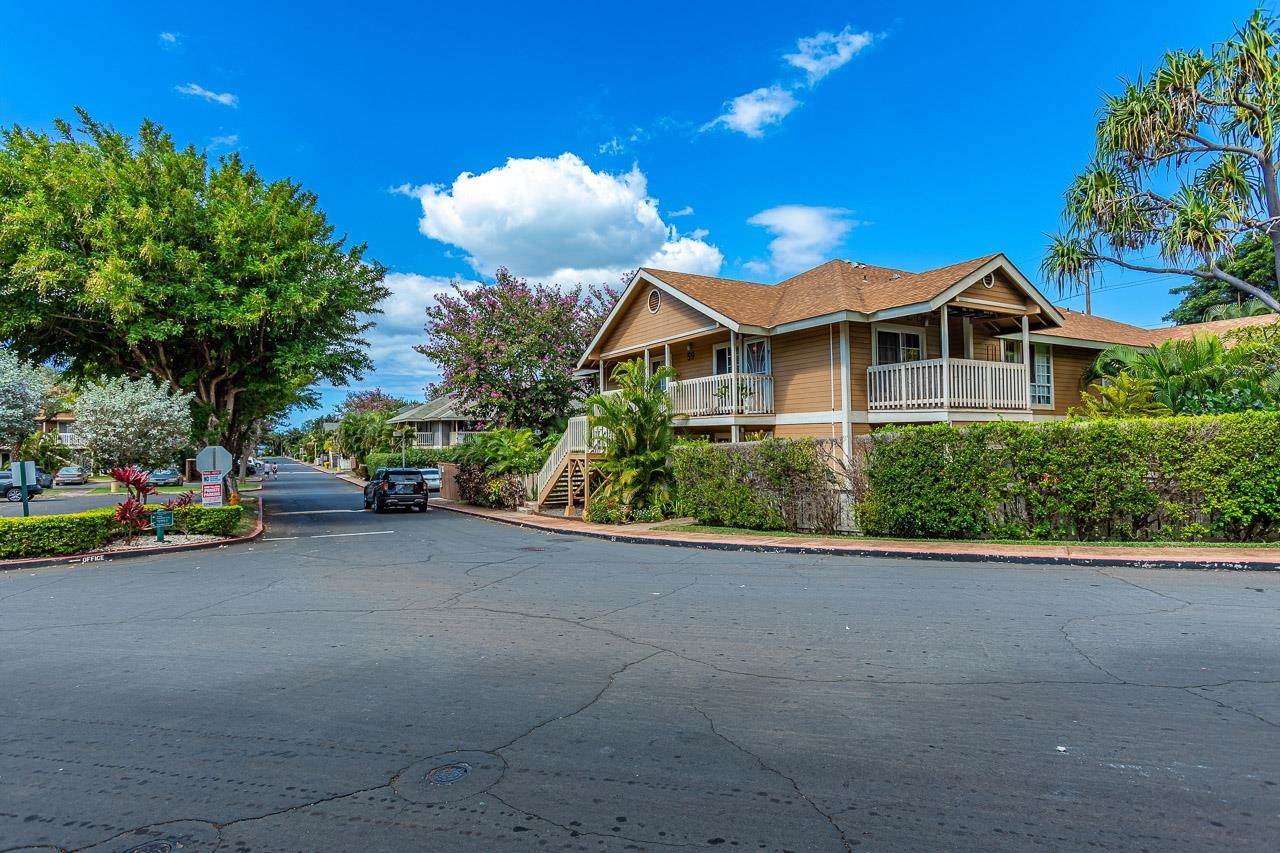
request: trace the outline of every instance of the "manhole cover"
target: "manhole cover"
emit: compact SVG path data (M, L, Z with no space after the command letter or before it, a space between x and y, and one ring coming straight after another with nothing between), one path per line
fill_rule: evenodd
M435 804L459 802L483 793L500 781L506 769L506 764L499 755L477 751L455 751L425 758L411 766L392 780L392 787L400 797L411 802L423 804Z
M437 785L451 785L464 779L471 775L471 766L465 763L453 763L434 768L428 772L427 777L430 782Z

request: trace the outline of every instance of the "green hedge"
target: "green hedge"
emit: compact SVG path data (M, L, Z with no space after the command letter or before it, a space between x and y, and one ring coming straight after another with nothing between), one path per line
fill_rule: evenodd
M204 507L197 505L175 508L175 527L180 531L193 534L228 536L233 534L243 515L243 506Z
M812 530L830 532L836 523L835 476L824 457L823 442L811 439L791 440L767 440L758 442L675 446L671 451L675 484L675 507L677 514L696 517L702 524L764 530Z
M438 466L441 462L457 462L457 447L445 448L412 448L405 451L405 466L418 468ZM379 468L401 467L401 454L397 452L371 453L362 460L370 473Z
M1003 423L956 428L944 424L873 433L866 471L866 495L859 509L863 531L870 535L940 538L1021 538L1097 540L1267 540L1280 536L1280 412L1256 412L1212 417L1054 422L1049 424Z
M95 549L105 544L111 537L114 525L112 519L114 507L71 514L9 518L0 518L0 559L11 559L67 555Z

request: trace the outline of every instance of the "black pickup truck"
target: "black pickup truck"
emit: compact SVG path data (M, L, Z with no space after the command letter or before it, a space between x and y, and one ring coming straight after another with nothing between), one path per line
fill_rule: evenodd
M391 507L405 507L422 512L427 508L428 492L421 470L414 468L385 468L376 470L370 481L364 488L364 508L380 513Z

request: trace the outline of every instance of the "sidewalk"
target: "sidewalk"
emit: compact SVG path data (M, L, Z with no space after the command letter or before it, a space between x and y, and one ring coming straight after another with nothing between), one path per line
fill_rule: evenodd
M978 542L920 542L813 536L808 537L734 534L716 534L655 530L661 524L599 525L575 519L477 507L433 497L432 507L553 534L585 536L611 541L726 550L882 558L901 558L964 562L975 561L1043 565L1047 564L1113 567L1198 569L1221 570L1280 570L1280 547L1273 549L1180 547L1176 545L1158 546L1106 547L1073 542L1060 545L1019 544L1015 545Z

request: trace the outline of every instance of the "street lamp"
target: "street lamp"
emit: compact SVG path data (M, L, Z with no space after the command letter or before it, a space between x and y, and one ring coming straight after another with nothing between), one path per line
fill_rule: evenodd
M405 432L397 430L398 431L393 431L393 437L401 438L402 452L402 468L406 467L405 442Z

